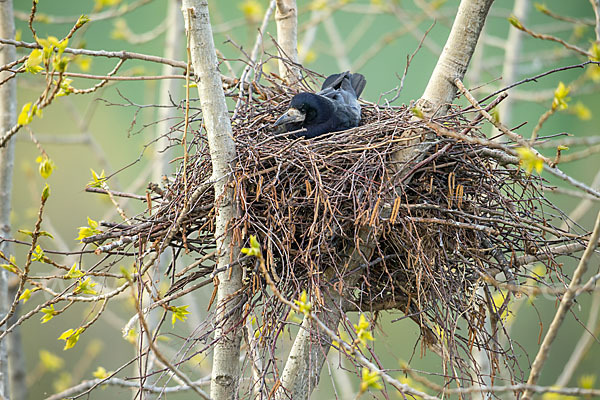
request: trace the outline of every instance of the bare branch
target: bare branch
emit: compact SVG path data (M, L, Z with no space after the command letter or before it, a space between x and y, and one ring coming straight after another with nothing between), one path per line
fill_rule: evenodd
M589 243L573 275L569 288L562 298L561 302L547 333L534 360L527 383L529 385L535 385L539 378L543 366L549 353L550 348L567 313L571 307L576 294L575 286L577 287L586 271L589 262L597 246L600 235L600 213L599 211ZM521 399L526 400L531 399L533 391L528 388Z

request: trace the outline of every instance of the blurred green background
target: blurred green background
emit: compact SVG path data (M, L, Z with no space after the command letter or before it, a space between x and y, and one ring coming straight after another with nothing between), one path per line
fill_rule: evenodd
M43 227L55 235L55 240L41 238L43 249L77 249L77 227L86 225L86 218L117 220L108 198L83 191L91 176L90 168L112 174L142 156L141 160L107 181L112 189L143 193L152 168L154 149L143 147L155 137L156 107L117 106L129 102L141 105L158 104L160 81L113 82L93 95L60 97L29 127L57 167L48 182L52 190ZM459 1L381 1L299 2L299 51L306 67L325 75L347 69L366 75L368 83L363 96L368 101L385 103L383 93L398 86L408 57L414 52L425 31L436 21L423 46L412 61L397 105L420 98L447 36ZM22 326L27 368L32 377L29 399L39 399L91 377L98 366L113 370L136 356L130 344L121 337L120 330L135 311L125 300L121 308L111 309L83 336L75 348L64 352L57 338L64 330L76 327L91 312L89 307L79 306L41 326L36 316ZM164 54L164 33L150 41L136 44L128 42L136 35L157 29L166 16L167 0L154 0L116 19L91 21L82 35L78 32L68 45L108 51L125 50L160 56ZM268 1L210 2L216 45L238 76L244 66L237 45L249 54ZM508 34L513 1L497 1L492 8L478 52L465 81L469 88L487 84L473 93L480 98L507 83L501 80L504 51L501 44ZM416 324L407 321L389 322L403 315L399 312L382 315L374 347L384 368L399 369L401 360L409 361L415 369L441 372L439 357L430 353L421 358ZM17 134L12 229L33 229L44 181L38 174L35 159L40 153L26 128ZM557 307L556 299L540 297L531 302L525 298L514 323L513 336L525 375L538 347L540 329L546 330ZM540 115L550 108L552 92L560 80L568 84L587 72L579 69L558 73L517 88L511 95L522 98L538 95L537 101L517 100L509 126L527 122L518 132L528 138ZM600 136L600 94L597 81L587 80L579 91L571 93L571 105L580 102L592 112L588 120L570 110L556 114L545 124L540 136L566 132L577 136ZM561 329L540 383L553 384L580 336L589 311L590 295L583 295ZM524 36L518 71L519 80L553 68L584 61L581 57L566 54L559 45ZM36 25L39 37L53 35L62 38L73 24L48 24L44 20L65 16L78 16L122 7L125 1L111 6L109 0L100 11L101 1L39 1ZM531 4L526 26L585 44L593 39L593 28L556 20L540 13ZM564 172L590 185L600 167L600 156L596 155L562 166ZM545 4L557 14L590 19L594 15L588 0L561 1L551 0ZM42 75L21 75L18 81L18 107L37 98L44 82ZM187 324L173 331L186 336L202 323L211 289L196 295ZM117 61L108 58L80 59L69 66L69 71L101 75L110 71ZM595 342L579 367L570 385L577 385L581 376L600 372L600 346ZM160 75L162 65L128 60L118 74ZM22 17L28 15L32 2L16 0L15 7L18 12L17 28L22 41L32 41L32 35ZM338 365L336 356L329 369L324 367L320 388L312 396L316 399L333 399L332 380L328 376ZM40 366L40 350L46 350L65 360L62 368L55 371ZM129 388L111 388L92 392L89 398L131 398ZM549 194L550 199L568 213L581 201L576 197ZM277 37L273 18L264 34L264 51L275 55L271 37ZM341 398L358 391L358 380L351 372L347 387L336 387ZM578 222L589 230L599 207L596 201ZM332 42L332 30L337 32L347 50L340 55ZM97 81L75 78L72 85L77 88L92 87ZM123 203L130 215L143 209L131 201ZM199 376L209 373L209 362L198 360ZM88 267L100 259L90 256L75 260ZM565 257L563 269L570 273L577 262ZM24 261L26 246L15 247L18 262ZM264 66L265 71L278 72L272 60ZM589 274L598 273L598 259L596 255ZM135 376L135 371L129 366L120 377ZM34 263L34 273L45 271L45 265ZM166 398L193 398L188 394L170 395ZM23 309L31 309L37 303L33 298ZM562 184L547 176L550 184ZM220 72L230 74L223 64ZM178 46L186 46L183 36ZM551 157L553 148L544 152ZM28 54L21 48L18 55Z

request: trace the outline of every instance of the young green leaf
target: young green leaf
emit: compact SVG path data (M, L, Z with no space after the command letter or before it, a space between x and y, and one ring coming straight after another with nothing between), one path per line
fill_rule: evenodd
M178 307L174 306L170 307L170 311L172 312L172 325L174 326L176 321L179 320L183 322L187 319L187 315L191 312L187 311L188 305L184 305L186 306L180 306Z
M75 346L79 339L80 334L84 332L83 328L79 328L76 330L70 329L64 332L59 336L58 340L65 340L65 345L63 350L67 350Z
M76 294L87 294L94 295L98 293L93 289L97 284L92 282L90 277L89 279L89 276L87 279L79 283L77 287L75 289L73 293Z
M58 311L55 310L53 304L52 304L48 307L42 308L41 310L44 315L43 315L41 319L42 323L45 323L49 321L56 315L58 315Z

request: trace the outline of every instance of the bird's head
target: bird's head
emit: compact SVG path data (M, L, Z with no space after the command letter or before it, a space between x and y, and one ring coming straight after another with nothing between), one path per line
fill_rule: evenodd
M310 124L315 122L319 122L320 115L323 114L323 111L328 110L330 106L327 101L320 96L312 93L303 92L296 95L292 98L288 111L281 116L275 123L275 126L292 124L300 126L304 124Z

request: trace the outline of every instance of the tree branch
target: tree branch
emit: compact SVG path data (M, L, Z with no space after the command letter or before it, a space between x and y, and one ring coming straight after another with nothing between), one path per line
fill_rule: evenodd
M588 264L597 246L600 235L600 213L599 211L589 243L573 275L569 288L562 298L560 305L532 365L531 371L527 383L529 385L535 385L539 378L543 366L549 354L550 348L567 313L573 303L577 290L575 289L579 284L587 269ZM533 391L527 388L521 400L530 400L532 396Z

